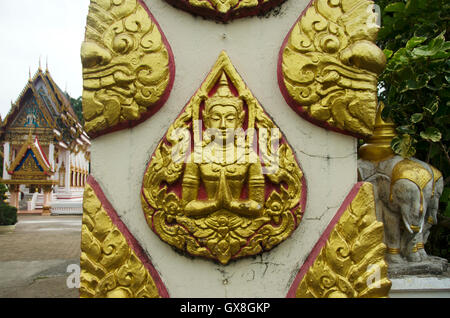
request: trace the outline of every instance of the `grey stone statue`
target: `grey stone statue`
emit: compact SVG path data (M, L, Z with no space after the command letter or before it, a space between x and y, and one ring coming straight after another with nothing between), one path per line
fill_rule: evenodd
M394 124L384 122L378 114L374 135L359 149L358 174L361 181L371 182L374 186L378 219L384 223L385 235L385 242L387 246L386 259L390 265L388 270L394 274L406 274L441 273L447 270L447 260L427 255L424 246L428 239L432 225L437 224L437 216L440 198L444 186L443 177L440 171L428 164L415 158L405 158L394 155L389 143L395 135Z

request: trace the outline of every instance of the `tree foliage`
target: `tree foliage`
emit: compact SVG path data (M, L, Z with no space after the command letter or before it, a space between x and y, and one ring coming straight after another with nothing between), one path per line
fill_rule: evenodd
M446 178L444 192L441 197L440 213L442 218L450 217L450 159L449 155L450 123L450 45L449 37L450 2L446 0L380 0L374 2L381 7L382 28L379 33L378 44L383 50L387 58L387 67L380 77L380 89L379 98L386 106L382 114L384 119L389 118L396 124L398 136L391 142L394 152L404 157L413 156L430 163L439 169ZM448 258L450 253L449 243L450 231L437 228L434 233L434 241L433 252Z
M82 113L82 98L81 96L76 99L71 97L70 96L70 100L72 108L77 116L79 121L83 126L84 124L84 119Z

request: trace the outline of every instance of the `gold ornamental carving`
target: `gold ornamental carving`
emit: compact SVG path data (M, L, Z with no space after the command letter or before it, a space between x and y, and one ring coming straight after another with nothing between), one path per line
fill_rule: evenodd
M152 277L128 242L121 230L112 221L91 185L86 185L84 192L81 245L81 256L80 297L85 298L156 298L160 297L157 287Z
M143 209L149 226L162 240L182 251L218 261L223 264L245 256L258 254L271 249L286 239L298 226L302 218L306 197L306 191L303 174L289 145L235 70L226 53L222 52L209 75L170 128L152 156L145 173L141 195Z
M81 50L81 56L83 67L83 113L86 131L94 137L107 132L134 126L158 110L166 100L174 78L173 60L168 43L144 3L140 0L124 0L120 1L106 0L91 0L87 22L85 38Z
M261 14L266 12L285 1L286 0L165 0L175 6L182 9L205 17L219 20L225 22L235 18L239 18Z
M373 2L366 0L313 0L291 30L280 53L279 78L280 87L290 106L302 116L316 124L335 131L356 136L367 136L372 134L374 128L377 106L377 76L383 71L386 61L385 54L374 44L379 29L373 9Z
M340 218L330 232L325 244L320 250L317 256L305 273L295 291L295 297L302 298L362 298L387 297L392 284L387 275L387 264L384 259L386 247L383 241L383 223L376 220L373 186L369 183L364 183L360 188L357 194L345 210Z

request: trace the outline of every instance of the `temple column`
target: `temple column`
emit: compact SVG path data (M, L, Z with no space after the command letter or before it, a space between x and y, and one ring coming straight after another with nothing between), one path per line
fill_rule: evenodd
M19 189L19 185L8 185L10 195L9 204L9 205L17 208L18 209L19 209L20 193Z
M71 181L71 168L70 153L67 149L65 155L65 167L66 171L65 172L65 192L70 192L71 184L72 184Z
M5 142L4 145L4 149L3 154L4 152L3 172L3 179L5 180L10 179L10 176L7 171L7 166L8 168L10 164L9 160L10 152L10 144L9 142Z
M51 215L50 206L51 200L51 196L52 186L43 186L44 198L42 215Z
M55 171L55 167L54 152L54 145L55 144L51 143L49 145L49 152L48 157L50 165L52 171Z

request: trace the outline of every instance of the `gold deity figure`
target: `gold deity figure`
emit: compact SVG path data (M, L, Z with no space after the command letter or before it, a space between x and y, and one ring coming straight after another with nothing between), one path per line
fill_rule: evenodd
M222 74L218 90L214 95L205 102L205 108L203 112L203 118L206 129L216 131L214 135L218 140L211 141L210 154L199 163L194 162L195 155L191 156L191 160L186 165L183 180L183 190L182 195L185 215L194 217L207 215L220 210L224 210L248 217L256 217L261 216L264 204L264 178L260 161L253 163L247 162L250 160L240 160L243 153L239 153L235 132L242 127L245 115L242 100L234 96L230 90L226 76ZM203 182L208 198L207 200L198 200L199 182ZM240 199L241 193L246 181L248 181L248 199ZM231 157L231 161L226 159Z
M306 199L306 189L302 172L291 149L279 130L247 87L235 69L226 53L222 52L209 75L169 129L152 156L145 173L141 193L142 205L149 227L165 242L189 254L216 260L225 265L231 260L250 255L255 255L271 249L289 237L298 226L303 215Z

